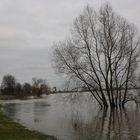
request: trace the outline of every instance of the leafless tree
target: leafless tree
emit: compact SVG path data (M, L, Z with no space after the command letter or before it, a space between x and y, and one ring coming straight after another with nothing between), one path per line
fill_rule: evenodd
M40 78L32 78L33 83L32 88L32 92L38 96L39 97L42 95L40 94L46 93L44 94L48 94L49 90L49 86L47 85L45 80Z
M18 95L20 95L22 91L22 85L18 82L17 84L16 82L15 89L15 93Z
M113 108L120 106L124 107L124 105L127 99L128 88L133 86L136 76L136 71L139 55L139 39L136 27L125 19L114 12L109 4L107 3L100 8L97 12L92 9L89 5L85 7L84 11L74 21L73 26L70 37L63 41L58 43L53 44L55 48L54 53L55 63L57 68L59 72L67 74L70 78L75 80L75 81L83 83L92 94L101 107L107 107L109 106Z
M38 87L40 87L41 84L45 84L45 80L40 78L34 78L36 77L32 78L33 86Z
M5 75L4 74L1 85L1 89L3 94L7 94L11 95L15 94L16 80L14 76L9 74Z
M26 82L27 83L24 83L22 87L22 91L24 96L30 96L31 94L32 88L30 84Z

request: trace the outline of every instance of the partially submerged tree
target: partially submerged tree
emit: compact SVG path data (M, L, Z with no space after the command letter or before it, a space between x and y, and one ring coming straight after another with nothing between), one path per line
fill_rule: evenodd
M87 6L79 17L74 20L74 22L70 38L58 43L54 44L55 48L54 54L55 62L57 69L61 72L67 74L70 78L78 82L82 82L88 89L92 94L101 107L116 107L121 106L123 107L127 99L128 88L133 86L136 77L135 71L137 67L137 63L139 55L139 40L136 27L132 24L128 23L124 18L116 14L112 9L109 4L104 4L97 13L95 12L91 6Z
M40 94L48 94L49 90L49 87L47 85L45 80L40 78L33 78L32 81L33 81L32 92L35 94L39 97L42 95Z

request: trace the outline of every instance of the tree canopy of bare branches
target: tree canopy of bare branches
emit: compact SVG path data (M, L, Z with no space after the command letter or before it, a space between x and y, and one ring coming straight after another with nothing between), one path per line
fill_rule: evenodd
M121 106L123 107L127 99L128 88L133 86L135 84L136 72L137 65L139 56L139 39L136 27L132 24L122 17L118 15L113 11L111 6L107 3L102 6L98 11L94 11L92 7L86 6L81 14L74 20L73 27L71 32L70 37L63 41L54 44L55 49L54 52L55 63L57 68L59 72L67 74L71 79L75 79L78 83L79 82L83 83L92 94L101 107L116 107Z
M9 74L5 75L4 74L1 85L1 89L3 94L8 94L6 95L11 94L11 95L15 94L16 80L14 76Z

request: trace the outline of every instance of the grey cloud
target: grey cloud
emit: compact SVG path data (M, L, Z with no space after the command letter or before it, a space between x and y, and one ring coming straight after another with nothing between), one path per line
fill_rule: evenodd
M51 46L54 41L62 40L69 34L69 30L72 24L74 18L82 11L84 6L88 3L97 9L107 0L58 0L12 0L0 0L0 63L1 67L0 74L0 80L4 74L9 73L14 74L21 82L27 81L31 81L32 77L39 77L47 79L50 85L56 86L54 85L61 86L64 82L64 78L55 74L55 71L53 70L51 62L52 58L52 50ZM139 15L140 11L139 7L140 7L140 0L108 0L111 4L116 12L123 16L135 24L140 28L140 20Z

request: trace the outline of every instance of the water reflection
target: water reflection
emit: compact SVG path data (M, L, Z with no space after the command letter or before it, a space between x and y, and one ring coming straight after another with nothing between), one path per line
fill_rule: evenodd
M138 138L140 134L140 112L137 108L134 112L130 112L126 110L111 110L107 109L109 110L100 110L94 118L93 116L93 119L86 122L83 122L80 118L78 114L75 114L72 119L71 122L72 128L73 126L74 134L78 137L75 139L80 140L93 140L91 139L98 140L138 140Z
M56 136L60 140L138 140L140 133L140 109L133 107L126 108L125 110L115 109L117 110L99 110L92 101L86 100L73 103L67 102L63 102L63 100L58 100L57 96L51 96L46 100L45 100L28 103L9 104L5 105L5 111L7 115L17 119L23 124L28 127L48 134Z

